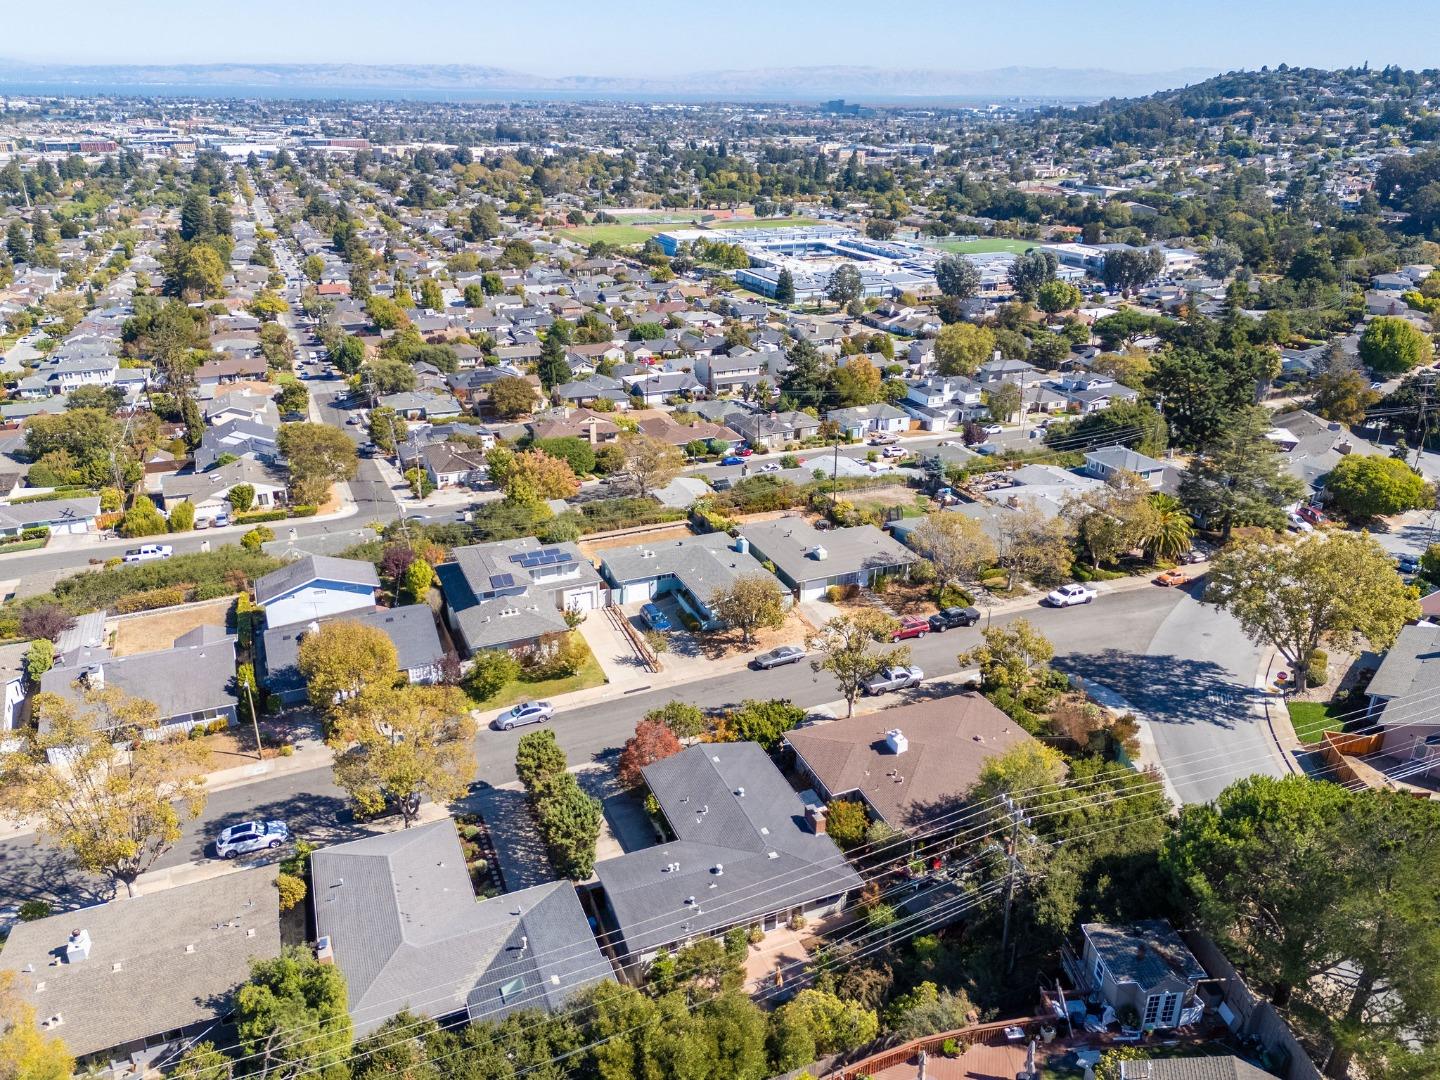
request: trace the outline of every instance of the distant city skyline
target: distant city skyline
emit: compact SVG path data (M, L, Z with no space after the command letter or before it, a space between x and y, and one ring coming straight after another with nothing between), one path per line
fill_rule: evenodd
M87 64L323 63L475 64L546 76L584 75L659 78L694 72L841 65L969 71L1008 67L1100 68L1141 74L1188 68L1223 70L1280 65L1327 67L1398 64L1416 68L1440 65L1440 29L1432 20L1371 18L1340 0L1309 0L1304 4L1218 0L1201 9L1125 1L1098 7L1038 0L989 5L957 0L915 0L899 8L856 0L734 0L710 10L648 0L533 5L420 0L407 5L357 0L340 8L285 0L253 0L237 8L166 0L72 0L68 4L28 5L22 18L12 16L0 56L29 62Z

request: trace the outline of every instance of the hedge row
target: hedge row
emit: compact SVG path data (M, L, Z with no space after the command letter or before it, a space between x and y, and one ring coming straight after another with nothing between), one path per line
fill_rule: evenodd
M117 614L128 614L183 604L189 600L194 583L178 583L170 586L130 594L116 601L112 609Z
M292 507L265 511L253 511L237 514L234 521L238 524L254 524L284 520L292 518L303 518L315 516L319 508L313 505L300 504Z
M51 602L58 603L74 616L103 609L115 610L122 598L182 583L192 588L197 600L239 592L257 578L284 565L281 560L234 545L227 545L213 551L180 555L137 565L122 565L95 572L78 574L58 582L50 593L25 600L25 607Z

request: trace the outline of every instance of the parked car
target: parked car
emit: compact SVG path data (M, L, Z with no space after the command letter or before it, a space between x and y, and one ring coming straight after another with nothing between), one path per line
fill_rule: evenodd
M646 603L641 610L641 617L651 629L658 631L669 631L672 627L665 613L655 603Z
M1413 554L1405 553L1394 556L1394 560L1397 568L1402 574L1414 574L1419 572L1421 564L1419 557Z
M743 456L733 454L725 456L720 463L723 466L732 466L742 464L744 460Z
M1002 425L994 423L982 425L982 430L987 435L997 435L1003 433L1004 429Z
M1188 583L1190 579L1184 572L1176 568L1163 571L1152 580L1155 584L1165 587L1171 587L1184 585Z
M758 470L762 473L774 473L782 470L783 466L778 462L767 462Z
M983 456L991 456L1000 452L1000 448L993 444L983 443L970 447L974 452Z
M1204 561L1207 557L1205 554L1198 550L1192 548L1180 556L1180 562L1184 564L1194 564Z
M215 842L216 855L223 859L234 859L240 855L260 850L278 848L290 839L290 833L287 825L284 821L273 820L269 821L248 821L231 826L221 831Z
M1302 533L1309 533L1315 531L1311 523L1298 513L1292 512L1287 515L1288 529Z
M1072 583L1058 588L1046 595L1045 600L1051 607L1066 607L1087 604L1093 601L1098 594L1094 589L1078 583Z
M515 727L533 723L543 723L553 718L554 710L550 703L543 701L522 702L503 712L493 721L491 727L497 730L508 731Z
M924 673L918 666L889 666L862 684L864 694L871 696L902 689L920 683L923 679Z
M930 629L936 632L943 632L951 628L968 627L975 625L981 619L981 613L976 607L947 607L928 619Z
M930 630L930 624L927 619L917 616L906 616L901 619L899 627L892 633L892 641L897 641L905 639L924 637Z
M806 658L807 654L803 648L795 645L784 645L758 655L752 659L751 666L758 670L766 670L791 664L798 663Z
M897 445L887 445L882 452L882 457L889 459L897 459L906 457L908 452L905 448Z
M1317 507L1309 505L1305 505L1300 507L1297 512L1301 518L1308 522L1313 526L1321 526L1327 523L1328 519L1324 513Z
M883 445L893 443L899 440L896 434L888 432L875 432L870 435L867 441L872 445Z
M231 523L228 514L222 512L214 515L212 522L215 527L226 527Z
M754 453L753 449L747 447L743 447L736 451L735 454L742 458L748 458Z
M127 550L122 557L122 562L128 564L136 564L161 559L167 559L173 556L173 548L167 544L146 544L137 548Z

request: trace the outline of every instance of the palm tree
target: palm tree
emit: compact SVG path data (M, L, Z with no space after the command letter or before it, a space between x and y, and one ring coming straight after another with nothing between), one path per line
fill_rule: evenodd
M1145 552L1153 559L1174 560L1190 548L1194 532L1194 526L1192 520L1179 501L1173 497L1162 493L1157 493L1150 497L1155 512L1152 527L1144 543Z

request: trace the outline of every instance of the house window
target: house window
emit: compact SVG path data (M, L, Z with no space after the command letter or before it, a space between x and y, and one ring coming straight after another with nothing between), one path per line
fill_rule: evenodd
M1143 1017L1142 1028L1152 1028L1156 1026L1159 1017L1162 1000L1166 995L1160 994L1147 995Z
M1165 1027L1173 1027L1178 1024L1181 1004L1181 994L1171 992L1164 995L1165 1000L1161 1012L1161 1024Z
M1094 981L1097 986L1103 985L1106 975L1106 969L1102 958L1097 957L1094 964L1093 973Z
M523 991L525 987L525 982L523 977L518 977L502 984L500 988L502 1002L509 1003Z

